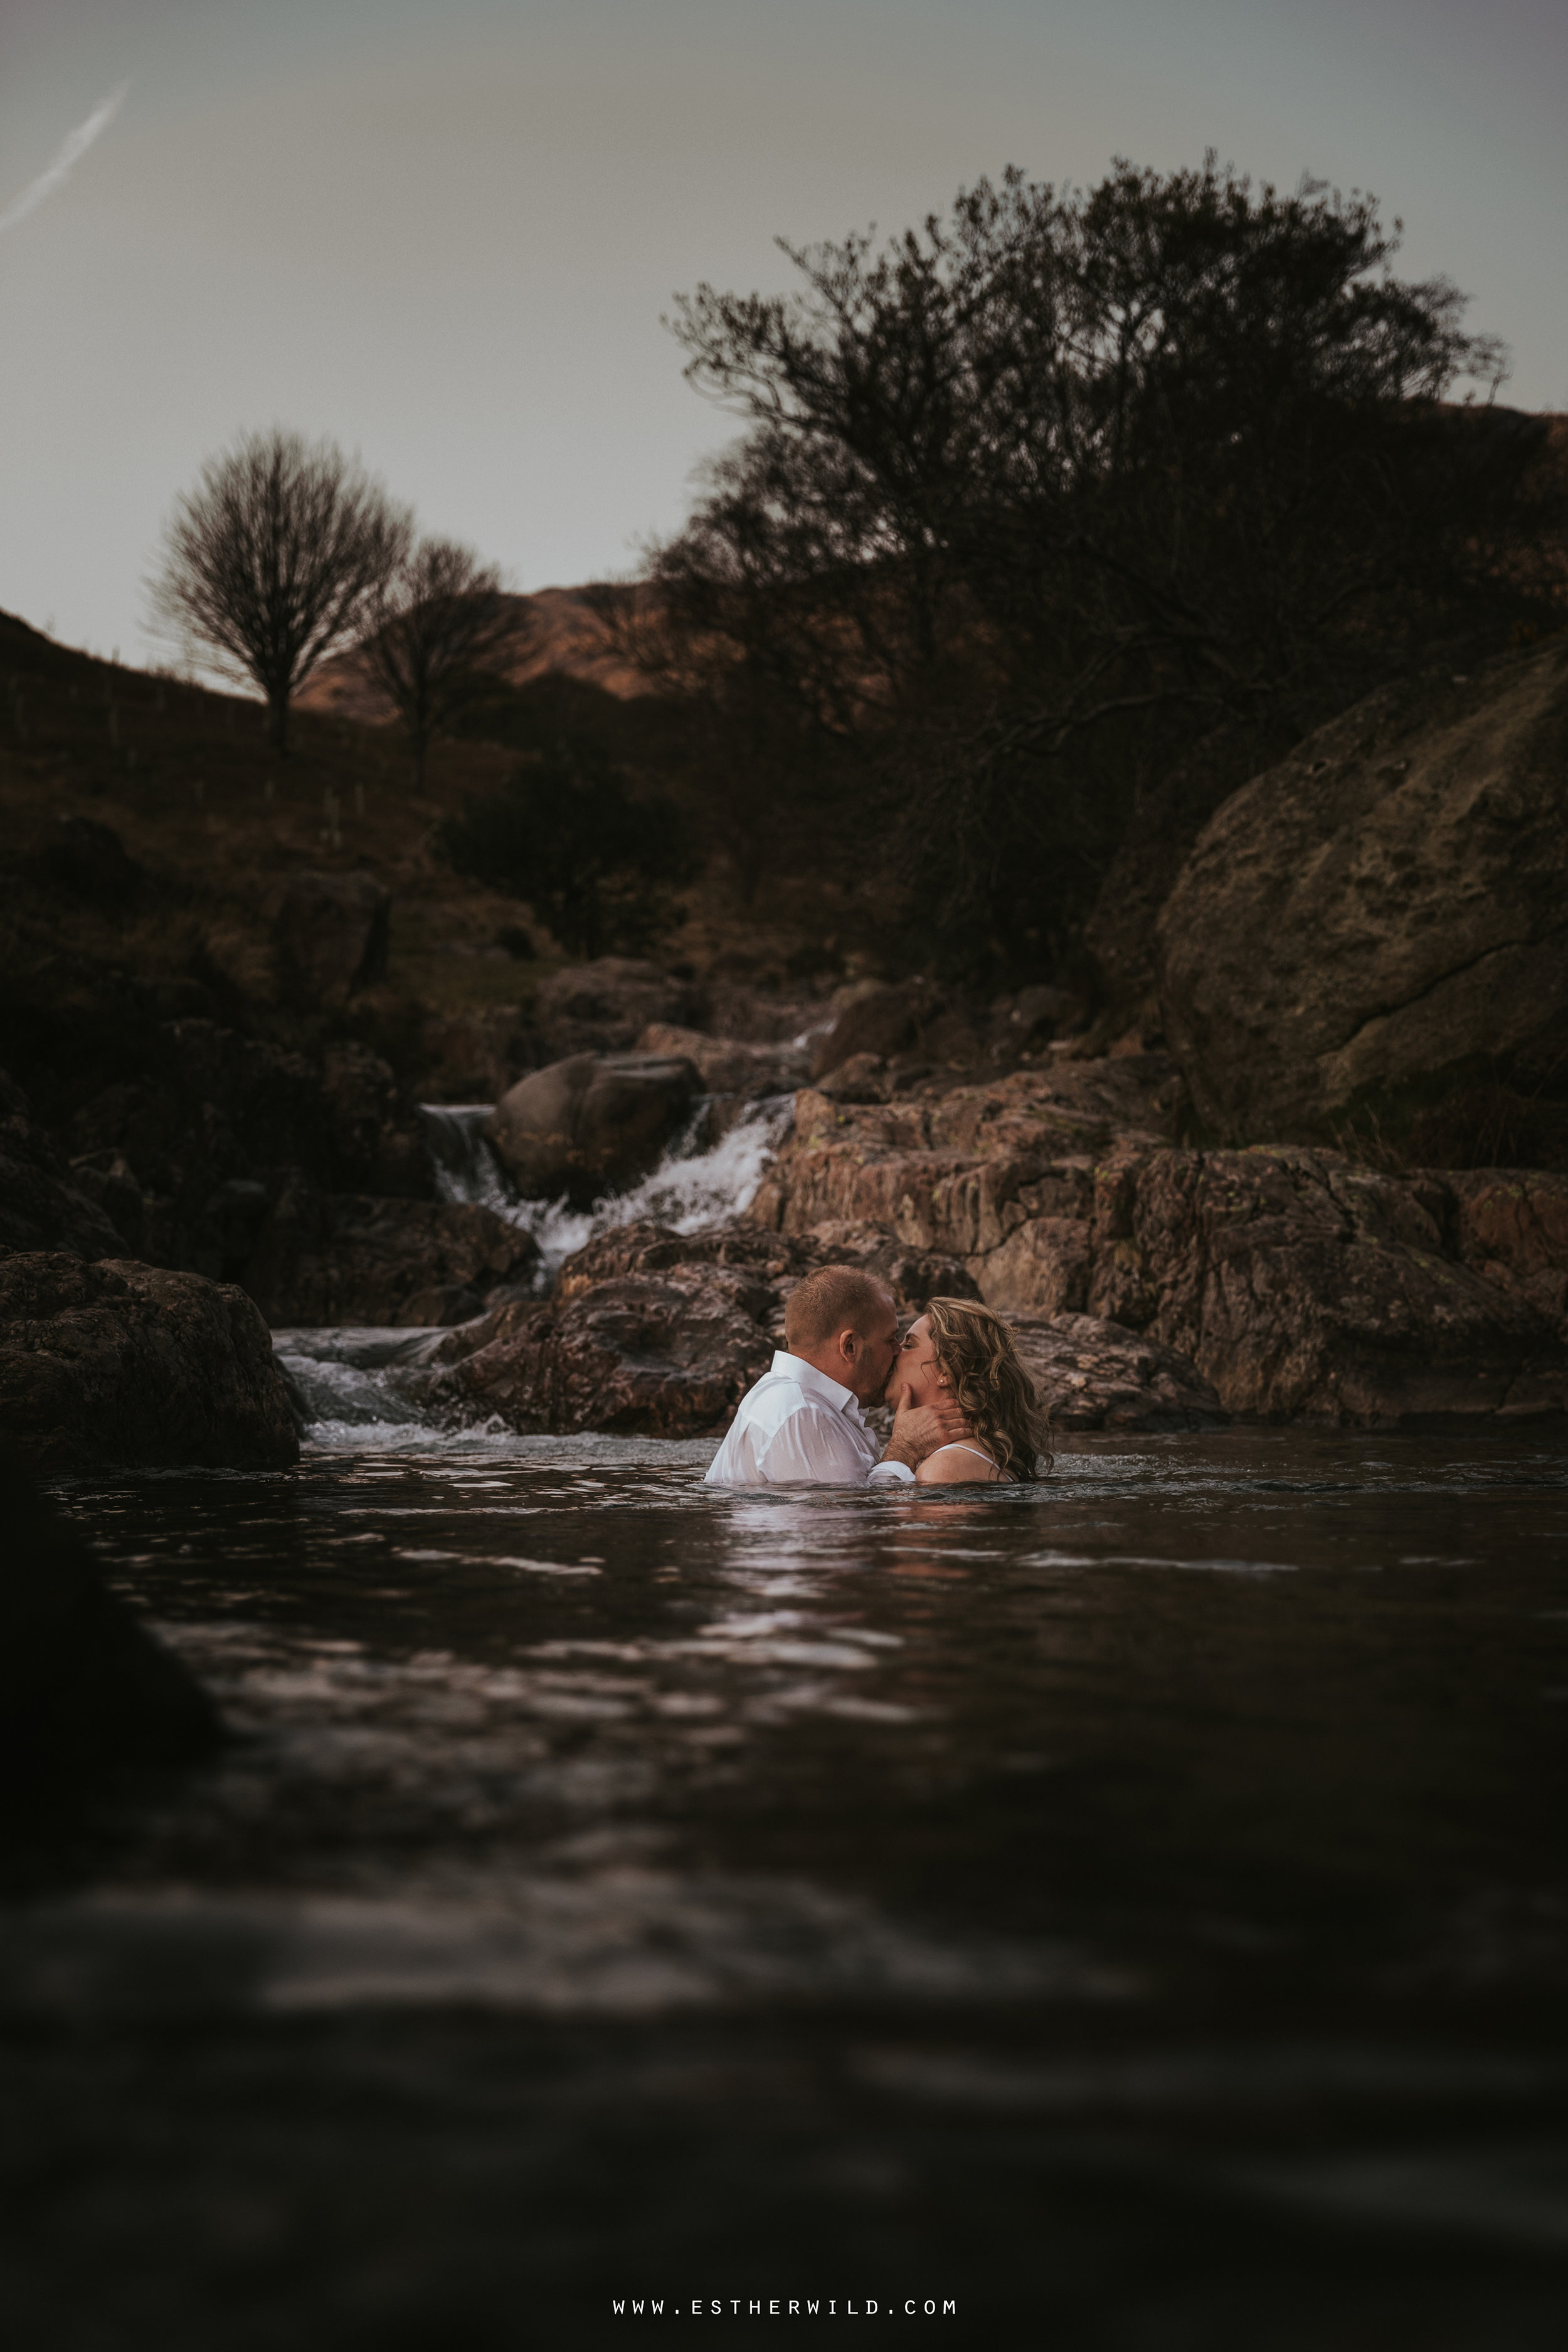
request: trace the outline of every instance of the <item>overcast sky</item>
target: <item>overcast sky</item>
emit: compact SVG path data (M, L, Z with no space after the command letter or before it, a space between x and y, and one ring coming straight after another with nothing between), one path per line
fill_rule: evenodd
M472 541L522 588L627 573L643 538L679 525L694 463L734 429L686 386L660 313L696 281L774 289L790 275L771 239L810 241L874 222L893 231L1012 161L1039 179L1094 181L1118 152L1162 168L1199 162L1205 148L1290 186L1302 172L1374 191L1407 225L1403 270L1449 273L1474 299L1468 321L1511 344L1516 373L1503 397L1527 408L1568 407L1568 0L5 0L0 25L0 604L76 645L150 659L142 585L171 497L237 428L281 422L355 447L431 529ZM124 85L119 110L28 210L18 205L76 131Z

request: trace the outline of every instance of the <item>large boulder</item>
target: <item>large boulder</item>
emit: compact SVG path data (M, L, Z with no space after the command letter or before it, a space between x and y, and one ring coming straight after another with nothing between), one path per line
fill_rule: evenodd
M1471 677L1413 677L1382 690L1311 736L1285 761L1227 799L1200 836L1160 918L1160 986L1167 1038L1181 1060L1197 1112L1215 1134L1235 1141L1329 1139L1337 1125L1376 1118L1386 1137L1397 1138L1425 1107L1484 1077L1520 1092L1568 1094L1563 1040L1568 1033L1568 644L1495 662Z
M85 1186L46 1129L35 1118L26 1095L0 1072L0 1247L16 1250L60 1249L90 1259L121 1255L128 1239L94 1194L90 1177Z
M78 1528L44 1503L11 1449L0 1449L0 1507L5 1513L5 1542L0 1552L0 1760L11 1799L20 1790L47 1803L101 1768L122 1764L163 1767L196 1762L214 1752L225 1735L216 1709L199 1684L105 1585L101 1569Z
M61 1252L25 1252L0 1256L0 1430L37 1469L51 1475L109 1466L199 1465L244 1469L286 1468L298 1459L299 1444L285 1387L273 1360L268 1330L254 1303L237 1287L126 1260L89 1264Z
M454 1361L461 1334L447 1341L447 1362L429 1383L428 1402L459 1407L464 1416L493 1413L519 1431L605 1431L681 1438L723 1429L746 1390L768 1368L774 1342L757 1317L769 1309L769 1290L744 1271L710 1264L678 1264L658 1274L629 1274L597 1283L569 1300L539 1309L513 1308L475 1328L479 1346Z
M531 1236L485 1206L321 1193L296 1174L268 1214L247 1265L244 1286L272 1327L340 1324L421 1327L460 1323L481 1313L499 1292L531 1291L538 1268L539 1247Z
M589 963L562 968L541 983L534 1001L533 1018L549 1054L561 1057L587 1053L614 1053L630 1049L649 1023L682 1024L689 1018L692 1001L690 987L651 963L631 958L606 956Z
M582 1054L528 1075L501 1097L484 1133L526 1197L551 1198L561 1195L583 1206L650 1171L701 1089L699 1073L685 1056Z

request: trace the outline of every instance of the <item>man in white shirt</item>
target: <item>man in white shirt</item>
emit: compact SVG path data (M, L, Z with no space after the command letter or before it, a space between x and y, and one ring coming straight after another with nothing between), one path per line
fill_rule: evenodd
M912 1483L917 1463L965 1429L956 1407L942 1405L915 1411L900 1397L891 1436L884 1451L866 1424L862 1408L881 1401L899 1349L898 1317L892 1296L881 1281L852 1266L832 1265L820 1268L799 1284L785 1304L785 1349L775 1353L769 1371L747 1392L707 1475L706 1483L725 1487L806 1483L863 1486Z

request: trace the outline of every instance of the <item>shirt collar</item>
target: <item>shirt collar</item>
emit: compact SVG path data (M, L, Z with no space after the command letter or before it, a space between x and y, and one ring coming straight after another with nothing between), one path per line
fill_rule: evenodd
M846 1412L858 1423L864 1423L861 1407L853 1391L804 1360L784 1350L776 1350L771 1367L772 1375L791 1380L807 1392L822 1399L840 1412Z

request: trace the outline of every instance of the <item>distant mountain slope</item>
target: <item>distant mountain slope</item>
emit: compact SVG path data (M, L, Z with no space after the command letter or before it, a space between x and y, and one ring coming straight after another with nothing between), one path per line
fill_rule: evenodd
M625 700L649 693L648 684L616 646L603 608L608 599L613 607L630 611L650 593L646 587L635 585L552 587L507 599L520 614L519 652L505 672L514 685L522 685L549 673L560 673L588 682ZM350 656L340 656L323 665L297 698L300 706L374 723L392 716L384 698L360 676Z

